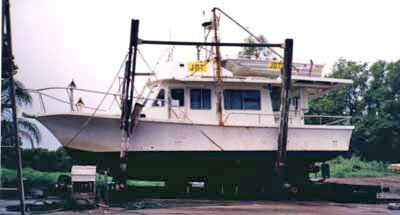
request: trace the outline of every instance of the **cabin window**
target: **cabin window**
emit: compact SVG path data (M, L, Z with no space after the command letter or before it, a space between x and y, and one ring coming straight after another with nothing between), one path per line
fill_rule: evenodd
M165 90L163 89L161 89L158 94L155 100L154 101L152 106L155 107L164 107L165 103Z
M230 90L224 90L224 108L227 110L260 110L261 108L261 104L260 91L256 90L234 90L228 89Z
M184 89L178 89L174 88L176 89L171 89L171 96L172 100L176 100L179 101L179 105L180 107L184 106L184 100L185 96L184 93Z
M274 112L278 112L280 111L280 107L281 99L280 101L281 88L279 87L272 87L270 91L271 98L272 108Z
M191 89L190 92L190 108L193 109L211 109L211 90L209 89Z

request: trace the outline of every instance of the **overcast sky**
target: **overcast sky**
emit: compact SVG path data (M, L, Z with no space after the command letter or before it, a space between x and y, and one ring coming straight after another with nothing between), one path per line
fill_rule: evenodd
M127 51L129 39L130 23L131 18L140 19L139 37L143 39L201 41L203 37L203 30L200 24L204 21L203 10L208 16L212 7L219 7L256 34L264 34L270 43L281 43L286 38L294 38L294 58L304 60L313 59L314 62L326 64L325 72L329 72L333 63L342 57L346 59L367 62L379 60L391 61L400 59L400 30L399 26L400 14L398 1L381 0L377 1L324 0L296 1L283 0L275 1L182 1L156 1L146 0L142 1L58 0L19 0L11 2L13 43L15 60L20 69L17 78L29 88L42 88L52 86L67 86L72 79L81 88L106 91L115 75ZM233 25L227 19L221 18L221 39L225 42L242 42L247 35ZM144 46L139 48L150 65L154 65L166 47ZM180 61L195 60L195 48L183 48L175 51L174 59ZM44 139L41 146L55 149L61 145L42 127ZM56 104L48 100L46 104L48 112L57 112L68 111L68 106ZM96 106L102 97L80 94L88 106ZM24 111L34 113L41 112L35 95L33 108ZM148 72L142 61L138 60L139 71ZM238 49L223 50L223 55L238 53ZM103 108L108 109L109 102ZM56 95L66 94L61 92Z

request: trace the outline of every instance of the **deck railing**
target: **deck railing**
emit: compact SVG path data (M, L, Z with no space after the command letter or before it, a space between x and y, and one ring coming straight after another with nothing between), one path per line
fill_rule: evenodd
M289 115L289 124L293 124L296 122L303 121L305 125L350 125L351 116L345 116L323 115L307 115L299 116L294 113L291 112ZM228 112L224 119L224 123L229 123L229 120L236 115L237 116L256 116L257 118L257 122L258 124L262 124L262 117L264 116L269 117L273 117L275 123L278 123L280 119L280 113L276 112L272 114L258 113L252 113L232 112Z
M325 115L304 115L304 124L308 124L327 125L350 125L351 117L352 116L343 116Z
M227 123L231 116L239 115L240 116L254 116L258 117L258 123L261 124L263 115L264 116L269 116L274 118L274 119L278 118L278 121L280 116L278 113L269 114L259 113L248 113L234 112L230 112L225 116L224 123Z

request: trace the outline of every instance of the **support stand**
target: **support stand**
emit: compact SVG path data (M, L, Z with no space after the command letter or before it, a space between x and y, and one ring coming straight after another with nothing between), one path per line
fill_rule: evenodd
M285 183L288 181L287 164L287 144L288 128L289 106L289 96L291 85L291 72L292 68L293 46L293 39L286 39L284 49L284 65L281 78L282 78L281 97L281 111L279 132L278 141L278 147L276 163L276 169L277 173L281 180Z

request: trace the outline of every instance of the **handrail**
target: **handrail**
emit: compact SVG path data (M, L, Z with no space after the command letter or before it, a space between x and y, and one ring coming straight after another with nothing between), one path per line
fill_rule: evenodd
M346 116L328 115L304 115L304 119L307 118L319 118L319 124L322 125L331 125L338 124L344 122L344 124L349 125L352 117L350 116ZM323 124L322 121L323 118L330 119L338 119L330 122L328 122Z
M31 89L27 88L26 90L29 92L38 94L40 103L40 105L43 111L46 112L45 102L44 104L43 96L65 104L71 105L71 102L56 97L43 92L41 91L62 90L67 90L67 96L69 96L68 91L71 88L65 87L46 87L48 88ZM117 93L107 93L105 92L86 89L80 88L74 88L73 90L97 94L101 94L107 96L113 96L114 98L110 106L111 107L117 99L117 105L119 104L117 98L121 98L121 94ZM153 101L164 101L164 99L154 99L148 98L141 96L133 96L135 97L133 98L138 100L143 99ZM97 108L84 105L80 106L85 109L94 110ZM102 109L97 109L100 111L105 112L108 110ZM78 105L76 104L72 103L72 105Z
M332 118L344 118L348 119L346 118L351 118L351 116L347 116L331 115L304 115L304 117L311 117L309 118L313 117L317 117Z
M71 103L71 102L66 101L55 97L42 92L33 90L31 89L27 89L29 92L36 93L38 94L40 99L41 105L42 108L45 113L46 111L44 103L42 96L44 96L52 99L65 104L71 105ZM84 105L83 104L82 108L93 110L97 109L96 108ZM106 112L106 110L102 109L98 109L101 111ZM74 104L72 103L74 105L76 104Z
M120 94L112 93L108 93L100 91L91 90L79 88L74 88L74 90L86 92L101 94L105 95L120 96L122 95ZM36 92L51 90L67 90L70 88L66 87L46 87L48 88L32 89L26 89L29 91L38 91Z
M224 122L225 124L231 115L254 115L258 116L258 123L261 123L261 116L271 116L275 117L278 116L278 119L280 115L278 113L274 114L276 113L269 114L263 113L245 113L233 112L229 112L226 116L224 120Z
M305 115L301 116L302 121L303 120L307 118L319 118L319 124L316 125L336 125L343 122L347 125L350 124L351 116L345 116L325 115ZM268 114L266 113L247 113L233 112L229 112L226 116L224 120L225 124L231 116L232 115L249 115L258 116L258 122L260 125L261 121L261 117L264 116L273 116L275 120L279 120L281 114L277 113ZM326 123L322 123L324 118L329 119L337 119ZM294 114L290 114L289 117L290 123L295 118Z

